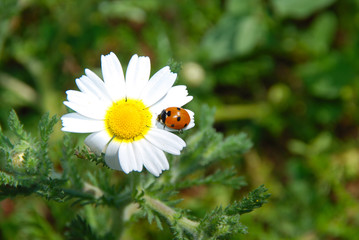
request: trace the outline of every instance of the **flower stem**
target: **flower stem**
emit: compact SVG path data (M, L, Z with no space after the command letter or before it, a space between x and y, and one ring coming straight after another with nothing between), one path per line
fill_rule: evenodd
M198 227L199 223L191 220L183 216L182 216L177 212L163 203L163 202L157 199L151 198L150 196L146 195L142 198L144 198L149 207L153 210L157 212L167 219L172 225L176 222L184 229L194 235L196 235L197 230L195 229Z

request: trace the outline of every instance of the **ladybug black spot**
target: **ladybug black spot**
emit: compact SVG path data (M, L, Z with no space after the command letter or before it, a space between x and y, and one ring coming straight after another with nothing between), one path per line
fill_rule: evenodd
M171 116L171 111L168 111L167 114L167 116Z
M172 124L171 127L174 127L176 125Z
M177 116L177 118L178 123L181 119L180 115L178 118Z
M178 107L177 106L177 110L181 111L180 110L182 109Z
M184 125L185 128L188 124L187 123Z

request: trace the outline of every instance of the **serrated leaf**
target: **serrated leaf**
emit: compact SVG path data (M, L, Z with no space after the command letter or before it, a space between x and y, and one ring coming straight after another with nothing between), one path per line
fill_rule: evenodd
M204 178L202 178L186 180L180 182L175 185L171 186L175 189L179 189L188 188L193 186L202 185L219 184L232 187L235 189L239 189L242 187L247 185L247 184L243 176L237 176L237 173L233 167L232 168L221 170L217 170L214 174L207 176Z
M0 128L0 149L4 149L5 151L5 149L9 150L13 148L14 146L11 142L9 138L3 134L1 127Z
M203 155L203 160L202 158L201 164L204 166L216 161L229 157L232 157L237 155L242 154L249 150L252 146L252 142L248 139L247 134L241 133L236 135L232 135L228 137L223 140L221 135L217 134L216 140L214 140L212 144L207 148Z
M75 154L77 158L90 161L96 163L97 166L99 164L105 167L109 168L105 162L104 158L104 154L103 154L99 156L92 152L89 152L88 148L86 147L81 148L83 149L76 149L74 153Z
M207 129L212 128L214 121L214 117L216 109L213 107L209 107L208 105L204 104L201 108L199 112L198 122L199 123L195 125L198 125L200 129Z
M25 140L29 140L29 136L25 131L23 125L21 124L19 119L15 111L13 110L11 110L9 115L8 122L9 127L12 132L15 133L18 138Z
M233 204L226 207L224 211L225 211L225 213L229 215L242 214L250 212L257 208L261 207L264 203L266 203L268 198L270 197L270 193L265 193L268 191L262 184L261 186L254 190L249 193L247 197L244 197L241 201L233 203Z
M1 172L0 170L0 185L7 185L16 187L19 183L14 177L4 172ZM1 190L0 193L1 195Z
M153 220L155 217L153 213L152 214L152 210L148 209L146 212L147 216L147 219L150 224L151 224Z
M79 216L76 216L68 225L69 228L65 235L66 235L67 239L70 240L84 239L93 240L97 240L104 239L97 235L90 226L85 219Z
M157 216L155 216L155 220L158 227L162 232L163 228L160 218Z
M181 62L177 62L173 59L169 59L167 63L167 64L170 68L171 72L175 73L179 73L180 72L182 68L182 64Z
M56 116L52 116L50 120L49 113L47 113L43 115L40 121L38 126L40 134L40 137L43 143L47 143L49 138L49 135L52 133L54 125L58 122L58 118Z
M266 193L267 189L263 186L261 186L256 189L248 194L249 195L241 200L241 201L231 204L224 208L219 207L215 209L210 213L205 216L200 223L201 237L200 239L228 239L235 234L239 233L243 234L247 233L247 227L240 222L240 218L241 214L246 213L262 205L270 195Z

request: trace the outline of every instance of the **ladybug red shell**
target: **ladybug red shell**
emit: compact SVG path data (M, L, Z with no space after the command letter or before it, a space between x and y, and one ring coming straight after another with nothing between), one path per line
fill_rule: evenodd
M190 123L191 119L189 114L185 109L178 107L170 107L165 109L158 115L157 120L169 128L173 129L180 130L186 127Z

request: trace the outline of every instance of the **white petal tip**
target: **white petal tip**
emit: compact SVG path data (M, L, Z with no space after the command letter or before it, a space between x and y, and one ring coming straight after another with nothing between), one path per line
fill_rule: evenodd
M67 129L69 128L64 127L60 129L62 130L60 131L67 132L72 132Z
M156 177L159 177L162 172L161 172L157 173L159 172L153 173L155 172L149 172L152 174Z

